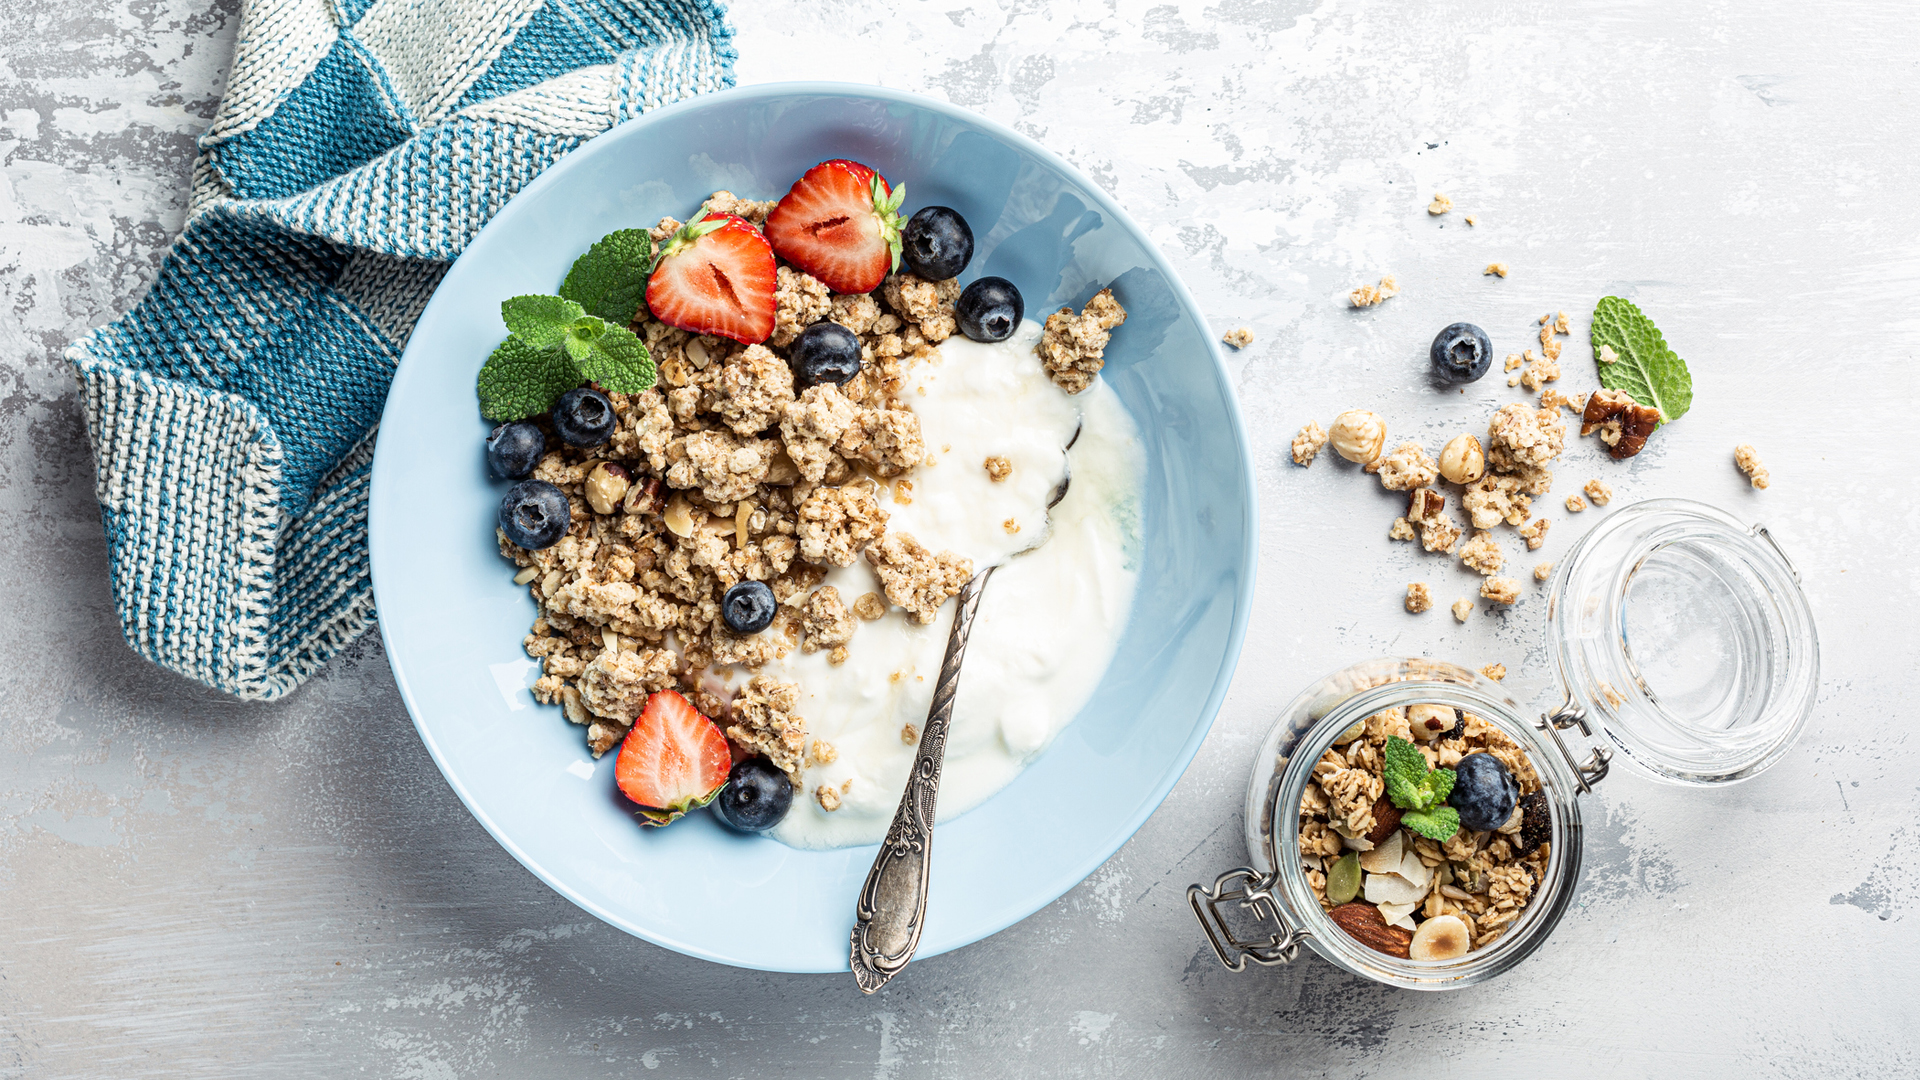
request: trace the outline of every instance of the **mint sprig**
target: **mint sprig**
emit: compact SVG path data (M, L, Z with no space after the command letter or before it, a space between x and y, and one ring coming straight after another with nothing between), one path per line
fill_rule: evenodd
M1447 769L1429 769L1425 756L1408 740L1390 735L1386 745L1383 777L1387 795L1392 803L1403 811L1400 823L1431 839L1444 841L1452 837L1460 827L1457 810L1444 804L1455 782L1455 771Z
M1667 345L1661 332L1631 301L1610 295L1599 300L1592 317L1591 340L1602 385L1608 389L1626 393L1638 403L1659 409L1665 422L1678 419L1690 409L1693 383L1686 363ZM1610 363L1603 349L1612 351Z
M637 311L652 263L651 239L641 230L622 230L602 239L573 264L559 295L523 295L502 302L502 319L512 335L494 350L479 373L477 387L483 416L494 421L516 420L550 410L561 395L589 381L615 393L638 393L654 385L656 370L646 346L626 325Z
M623 229L609 234L596 243L574 263L559 290L559 295L580 305L585 313L623 327L630 323L643 304L647 280L653 265L653 244L647 230Z

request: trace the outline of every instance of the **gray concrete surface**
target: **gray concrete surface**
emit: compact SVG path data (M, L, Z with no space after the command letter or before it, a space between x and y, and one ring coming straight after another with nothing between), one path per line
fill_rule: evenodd
M0 552L0 661L0 1076L799 1077L1494 1075L1894 1076L1920 1071L1911 971L1920 960L1920 749L1906 686L1915 674L1916 530L1910 439L1920 347L1920 9L1909 3L1368 3L1314 0L736 3L742 79L865 78L944 97L1023 129L1094 175L1153 232L1222 331L1246 323L1258 341L1232 357L1260 468L1264 531L1259 602L1235 688L1197 760L1161 810L1109 864L1047 910L984 943L922 963L873 1000L842 977L785 977L719 968L629 939L571 907L521 869L464 812L413 735L376 640L365 639L289 701L243 706L154 669L128 652L112 618L83 432L59 345L135 301L181 221L192 143L218 98L238 19L238 0L0 0ZM1538 595L1503 617L1407 616L1398 605L1406 581L1429 580L1444 604L1472 589L1473 575L1385 540L1397 501L1348 468L1289 466L1284 447L1300 422L1363 404L1431 443L1480 425L1504 386L1449 400L1423 387L1417 359L1437 327L1467 317L1518 345L1544 310L1585 315L1609 291L1630 295L1655 317L1696 374L1695 409L1627 466L1577 447L1562 477L1608 476L1624 498L1693 495L1765 520L1799 560L1824 633L1825 688L1799 748L1761 779L1708 794L1616 774L1596 794L1584 893L1547 948L1495 984L1443 996L1388 992L1314 961L1236 976L1217 969L1184 908L1182 887L1241 861L1239 806L1250 752L1278 705L1322 672L1388 651L1507 664L1525 695L1552 696ZM1366 314L1340 307L1341 290L1395 272L1405 292ZM1758 444L1775 486L1753 493L1729 465L1737 442ZM1558 557L1588 521L1556 510L1545 558ZM1592 385L1586 349L1574 346L1563 386ZM1437 189L1460 208L1439 220L1421 210ZM1514 267L1504 282L1478 273L1495 258Z

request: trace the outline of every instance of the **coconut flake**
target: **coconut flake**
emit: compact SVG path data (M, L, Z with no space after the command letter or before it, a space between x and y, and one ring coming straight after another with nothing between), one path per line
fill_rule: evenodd
M1383 903L1376 905L1384 921L1389 925L1403 925L1408 929L1416 928L1411 919L1411 913L1419 904L1410 902L1402 904Z
M1393 872L1413 885L1424 890L1430 885L1433 877L1433 870L1425 866L1412 847L1408 846L1404 852L1398 868Z
M1367 874L1364 883L1364 896L1367 902L1378 905L1383 903L1398 904L1417 903L1425 897L1427 891L1425 887L1414 885L1406 879L1396 874Z
M1403 843L1401 831L1395 830L1387 840L1362 853L1359 860L1362 869L1372 873L1396 873L1403 862Z

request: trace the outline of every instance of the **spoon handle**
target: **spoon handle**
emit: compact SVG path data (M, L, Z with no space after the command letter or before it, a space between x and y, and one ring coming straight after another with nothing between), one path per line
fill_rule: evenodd
M913 767L891 826L857 899L856 922L851 935L851 968L862 993L873 994L908 964L922 934L928 894L931 852L941 768L963 660L976 611L993 566L973 576L957 595L957 605L928 717L921 731Z

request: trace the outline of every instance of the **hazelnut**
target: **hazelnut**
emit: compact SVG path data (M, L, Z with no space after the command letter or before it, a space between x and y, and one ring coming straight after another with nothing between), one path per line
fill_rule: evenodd
M584 483L584 496L595 513L608 516L620 507L630 485L627 469L618 464L610 462L602 462L590 472Z
M1456 721L1456 715L1452 707L1428 703L1412 705L1410 710L1409 729L1415 740L1429 741L1454 728Z
M1456 916L1449 914L1436 916L1423 921L1413 934L1409 947L1410 959L1431 961L1453 959L1466 954L1471 949L1471 939L1465 923Z
M629 514L640 514L658 511L662 505L660 497L661 483L658 478L649 478L643 483L634 483L628 488L623 503L623 510Z
M1356 409L1346 411L1336 417L1329 431L1329 443L1344 459L1364 465L1372 463L1382 454L1385 438L1385 427L1382 418L1370 411Z
M1469 484L1481 478L1485 472L1485 458L1481 444L1475 435L1462 434L1449 441L1442 450L1438 465L1439 472L1448 481L1462 485Z

